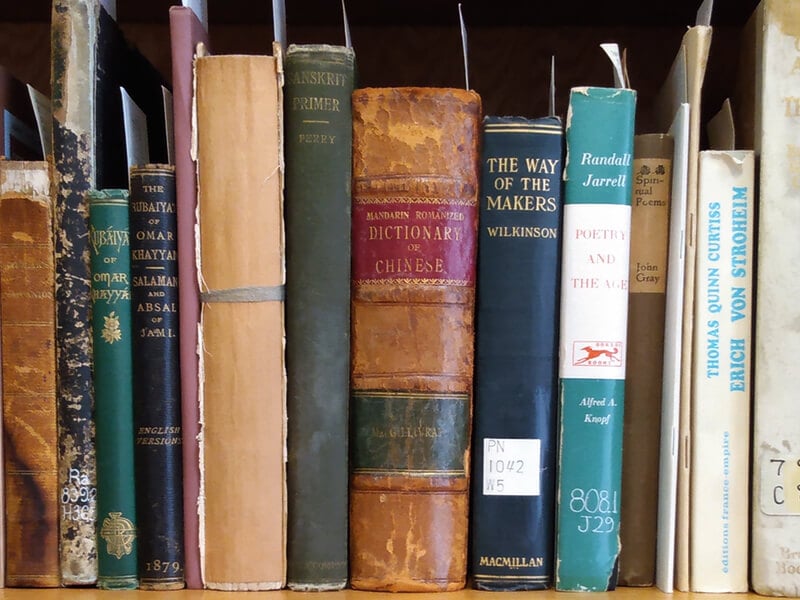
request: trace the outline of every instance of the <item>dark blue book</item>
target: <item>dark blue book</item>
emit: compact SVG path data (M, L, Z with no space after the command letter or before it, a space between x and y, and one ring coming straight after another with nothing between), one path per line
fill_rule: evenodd
M563 167L563 126L559 117L532 118L488 116L484 120L478 261L474 427L474 458L472 530L472 571L475 588L490 590L529 590L546 588L552 582L555 493L557 378L561 228L561 178Z
M177 233L175 182L175 171L172 165L150 164L132 167L130 171L130 247L133 344L133 394L135 435L136 499L138 530L138 568L140 589L153 590L180 589L184 587L184 572L182 445L179 344Z

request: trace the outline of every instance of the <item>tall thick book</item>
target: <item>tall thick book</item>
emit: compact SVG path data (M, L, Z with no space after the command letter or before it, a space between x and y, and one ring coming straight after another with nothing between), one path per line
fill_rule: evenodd
M564 218L562 244L559 387L560 401L557 497L555 586L557 590L601 591L615 588L620 542L621 477L627 331L634 114L637 93L633 90L589 87L571 89L566 131L567 154L564 181Z
M4 519L5 523L5 584L14 587L56 587L60 585L58 544L59 494L57 487L56 417L55 306L54 265L50 168L47 162L0 161L0 319L2 323L2 398Z
M132 320L129 223L129 193L123 189L88 191L90 257L92 278L93 381L94 385L97 464L97 485L98 587L106 589L128 589L137 587L137 531L135 485L132 356Z
M200 373L200 394L202 411L200 536L203 580L206 587L229 590L273 589L284 586L286 566L286 521L285 454L286 437L283 297L284 274L283 211L282 110L280 56L199 56L196 61L197 84L199 271L201 290Z
M130 172L130 245L133 352L133 388L135 439L136 497L138 534L139 588L157 590L184 588L181 404L180 392L178 271L175 184L175 168L169 165L150 164L132 168Z
M96 516L96 471L94 437L91 338L91 317L88 212L84 195L95 183L94 84L96 65L95 48L97 32L98 0L54 0L52 14L51 83L52 83L55 227L59 234L55 237L56 330L57 350L59 495L61 499L60 550L62 581L64 585L88 585L94 583L97 575Z
M755 295L752 287L755 208L754 152L746 150L707 150L700 153L698 188L697 256L693 390L692 488L703 492L693 494L691 505L690 566L692 592L748 592L750 428L751 355L751 318Z
M471 570L476 588L491 590L523 590L548 588L552 580L555 488L559 293L561 242L561 179L563 167L563 124L557 116L537 119L486 116L483 123L482 160L483 173L480 197L475 356L474 469L472 484Z
M197 181L196 166L192 156L192 106L194 95L194 58L198 42L208 45L208 34L192 9L184 6L171 6L169 11L175 150L175 175L178 241L179 303L181 419L182 426L183 520L186 587L196 589L202 587L198 531L198 502L200 482L198 435L200 431L198 393L198 365L197 336L200 312L200 306L195 259L194 229L197 200Z
M800 94L800 82L796 68L797 50L800 36L796 24L800 18L800 5L797 1L762 0L748 22L742 44L740 87L733 109L737 119L737 147L755 149L759 166L758 237L755 253L759 260L754 282L757 292L754 316L752 446L752 467L750 584L753 590L763 595L792 596L800 594L797 573L800 569L800 505L796 488L800 482L800 442L800 412L793 383L800 375L795 357L800 353L800 331L797 327L800 280L795 276L800 256L800 242L795 230L800 218L797 175L800 132L800 111L797 99Z
M636 450L623 452L620 533L621 542L619 585L652 586L655 580L660 432L669 228L670 202L674 141L669 134L642 134L634 137L633 178L631 220L628 327L627 340L628 345L623 430L623 448Z
M350 362L350 268L352 112L350 98L353 89L355 55L351 48L325 45L290 45L285 56L286 248L286 336L288 439L287 487L288 492L287 582L291 590L341 590L348 578L347 542L348 538L348 415Z
M697 189L698 157L701 135L700 131L702 90L712 37L712 28L706 24L697 24L686 31L669 73L659 94L656 109L661 130L666 131L670 127L681 104L689 103L689 134L687 174L685 257L684 290L681 344L681 374L679 408L677 489L676 506L674 581L667 581L681 591L689 591L689 537L691 446L691 394L692 345L694 320L695 247L697 212Z
M447 591L463 588L466 576L476 257L478 173L481 103L475 92L443 88L364 88L353 93L353 224L351 420L350 535L351 586L358 589L402 591Z

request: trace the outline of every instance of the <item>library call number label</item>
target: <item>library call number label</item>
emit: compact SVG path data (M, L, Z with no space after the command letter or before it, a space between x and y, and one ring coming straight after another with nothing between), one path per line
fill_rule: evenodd
M589 534L595 533L600 534L612 533L617 530L619 502L617 492L603 489L590 488L586 489L580 488L574 488L569 492L568 503L568 510L578 516L577 532Z
M541 483L540 479L541 453L541 439L484 438L483 443L483 495L512 496L540 496Z
M760 491L760 499L761 509L764 514L777 515L800 515L800 458L765 453L762 457L761 464Z

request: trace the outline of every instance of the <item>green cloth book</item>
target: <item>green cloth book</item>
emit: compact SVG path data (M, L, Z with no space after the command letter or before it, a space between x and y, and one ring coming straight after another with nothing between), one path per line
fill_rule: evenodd
M286 350L288 434L288 511L287 582L290 589L307 591L343 589L348 577L348 416L350 369L350 270L352 114L350 100L354 84L355 59L353 50L343 46L316 45L289 45L285 60L285 152L286 156L285 203L286 243Z
M566 130L567 157L565 171L560 336L559 394L560 398L559 446L560 450L557 481L556 560L555 586L560 591L602 591L615 588L620 547L619 536L629 267L633 138L636 93L629 89L583 87L571 89Z
M127 190L109 189L88 191L92 313L92 330L94 357L95 418L98 489L97 493L98 587L108 589L128 589L137 587L137 534L135 513L133 393L132 378L132 318L130 273L129 202Z

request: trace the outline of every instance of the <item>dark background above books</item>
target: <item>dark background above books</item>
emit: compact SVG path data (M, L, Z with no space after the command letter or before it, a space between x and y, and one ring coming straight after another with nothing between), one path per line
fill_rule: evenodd
M536 116L546 114L550 56L556 55L557 113L565 115L569 88L578 85L612 85L611 68L598 44L615 41L628 50L628 67L632 85L638 92L637 131L654 131L649 108L673 60L687 26L694 24L698 1L659 1L620 0L610 3L587 0L559 1L465 0L463 9L469 35L470 85L482 96L485 114ZM362 86L414 85L463 87L464 79L456 0L348 0L347 7ZM0 0L0 61L16 75L49 95L49 0ZM247 0L209 0L209 14L212 48L215 52L269 53L272 35L270 2ZM702 112L707 115L715 113L732 90L740 29L755 6L756 0L718 0L712 22L714 30ZM168 31L169 0L118 0L118 20L129 37L164 75L170 74ZM339 0L286 0L289 43L343 43Z
M461 0L466 20L470 26L506 26L524 23L531 25L643 25L648 26L693 24L699 1L664 0L645 3L640 0L616 0L612 2L600 2L596 0L579 0L556 2L505 0ZM448 26L456 21L458 0L347 0L346 5L351 25L437 25ZM239 24L244 22L271 23L271 3L249 0L209 0L209 20L217 24ZM336 24L341 21L341 5L339 0L286 0L287 20L291 26L316 26ZM118 0L118 17L121 22L166 23L169 0ZM0 21L46 21L49 17L49 2L40 0L25 2L2 0ZM714 25L737 25L743 23L756 5L755 0L718 0L715 7Z

